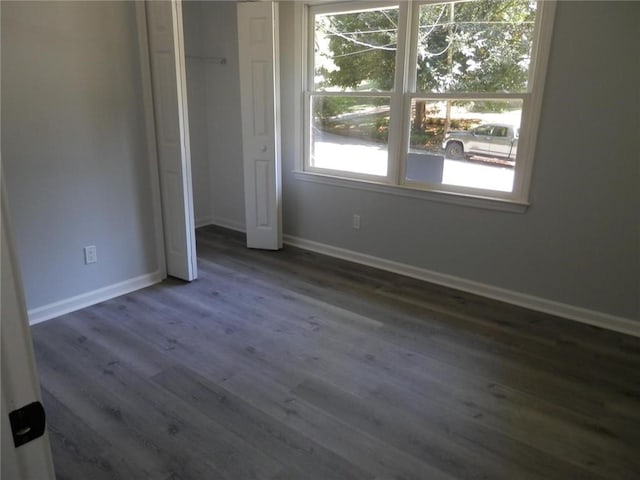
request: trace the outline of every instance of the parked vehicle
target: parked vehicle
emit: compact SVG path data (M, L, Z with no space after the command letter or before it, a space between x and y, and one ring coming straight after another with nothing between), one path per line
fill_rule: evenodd
M454 159L461 159L471 155L478 155L492 157L497 157L509 160L514 160L517 152L517 148L519 129L512 125L495 123L493 124L484 124L467 131L451 131L446 135L442 146L445 151L446 157Z

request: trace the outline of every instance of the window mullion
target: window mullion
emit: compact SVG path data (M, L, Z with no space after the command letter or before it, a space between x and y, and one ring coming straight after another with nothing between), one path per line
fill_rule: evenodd
M412 49L410 37L411 33L410 24L411 20L412 2L401 2L398 26L398 40L396 56L396 67L394 87L391 100L389 127L389 141L388 178L394 184L399 185L404 175L405 155L405 126L404 95L408 87L408 76L410 68L409 56Z
M314 80L315 76L315 67L314 63L315 53L314 45L315 39L315 33L314 26L315 18L313 12L307 10L307 14L305 18L306 24L306 32L307 36L306 43L306 79L305 77L306 88L308 92L312 92L315 88Z
M377 92L371 91L353 92L331 91L313 91L308 92L315 97L334 97L338 96L343 97L383 97L388 98L392 97L393 93L391 92Z
M407 36L408 47L406 50L405 77L406 75L405 86L405 93L414 92L416 91L416 80L417 62L413 60L417 58L417 47L419 23L419 3L411 1L409 8L407 22Z
M402 73L403 77L402 90L400 97L398 101L402 110L402 120L398 125L401 136L398 147L397 156L400 166L397 170L396 184L403 185L406 174L407 164L407 145L409 144L410 128L410 118L409 111L411 104L409 97L411 93L416 91L416 74L417 64L414 60L417 56L417 48L419 17L419 2L410 1L407 6L404 24L406 30L404 36L405 46L403 50L404 56L402 66Z
M426 92L408 93L406 96L410 98L425 98L437 100L445 100L449 99L454 100L462 100L466 99L475 100L497 100L522 99L531 95L527 92L516 92L512 93L492 92L488 93L484 92L458 92L444 93L424 91Z

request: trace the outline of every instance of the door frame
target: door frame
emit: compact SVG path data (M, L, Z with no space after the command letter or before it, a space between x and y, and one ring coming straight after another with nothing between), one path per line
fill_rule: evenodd
M166 255L167 248L164 216L167 206L162 204L162 191L157 143L156 121L154 109L152 84L153 76L150 59L149 35L145 2L136 2L136 13L139 35L139 47L142 71L143 97L147 128L148 152L153 185L152 192L154 207L154 216L156 243L158 254L158 264L163 278L172 273L168 269ZM186 87L186 67L184 45L184 24L182 16L182 0L171 0L173 15L173 33L179 40L175 63L181 113L180 125L183 151L185 158L185 175L189 175L189 183L191 184L191 166L188 124L188 101ZM281 199L279 194L276 219L278 232L276 243L266 247L255 245L259 248L281 249L282 241L282 228ZM273 180L276 184L276 190L280 190L281 180L281 165L279 139L277 147L277 163ZM175 207L191 211L193 216L193 192L191 188L184 195L182 204ZM279 112L279 86L277 82L280 67L279 58L276 54L273 66L275 73L276 88L275 109ZM184 248L196 262L195 241L188 241ZM245 231L248 230L249 219L245 218ZM191 228L195 233L195 222L191 222ZM275 30L273 35L278 36L280 31ZM278 124L277 129L278 138L280 133ZM276 50L278 38L275 38Z
M156 245L156 259L160 276L163 279L167 277L167 265L165 253L164 230L162 214L162 205L160 187L160 180L155 128L155 119L153 103L151 68L149 56L150 52L148 37L147 20L145 1L135 2L136 19L138 38L138 49L142 87L141 89L143 106L145 118L145 132L147 144L147 153L150 176L155 241Z
M10 412L35 402L42 402L40 387L25 299L10 220L6 190L0 160L1 232L2 284L1 288L2 306L0 314L2 321L0 332L1 373L2 457L0 476L22 480L54 480L55 476L51 451L46 424L44 434L18 447L14 447L12 434L8 416Z
M186 68L184 56L184 46L183 23L181 10L182 0L170 0L171 9L172 32L174 37L176 77L178 104L178 120L180 143L180 153L182 157L182 172L186 185L183 191L182 200L179 204L170 206L163 202L163 195L155 108L153 86L153 71L150 57L152 53L150 45L147 6L148 0L135 4L142 86L142 96L145 118L147 148L151 177L155 240L156 244L158 268L163 279L173 274L167 259L167 235L168 213L170 208L185 212L184 229L187 233L184 243L180 246L185 252L188 259L186 269L189 273L186 277L179 274L179 278L189 281L197 278L197 259L195 239L195 224L193 208L193 197L189 131L188 124L188 103L186 87Z

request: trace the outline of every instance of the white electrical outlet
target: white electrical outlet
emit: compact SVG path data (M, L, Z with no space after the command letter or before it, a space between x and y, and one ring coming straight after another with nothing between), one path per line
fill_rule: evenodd
M92 246L88 246L84 247L85 264L89 264L96 263L97 261L97 250L95 245L90 245Z
M355 229L360 229L360 215L356 214L353 214L352 223L352 227Z

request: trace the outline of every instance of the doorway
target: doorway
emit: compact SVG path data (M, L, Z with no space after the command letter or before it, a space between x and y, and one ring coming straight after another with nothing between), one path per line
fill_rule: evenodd
M175 64L184 66L189 117L195 225L215 224L246 232L248 248L275 249L282 248L280 144L279 108L278 9L277 3L180 2L184 47L184 62Z
M235 2L219 2L191 1L182 3L188 104L195 222L196 226L215 224L241 231L245 231L244 191L243 178L240 82L238 59L238 40L236 6Z
M167 267L168 274L189 281L197 278L194 229L198 225L213 223L239 228L244 224L249 248L278 249L282 247L280 157L280 130L277 116L279 95L277 5L273 2L252 3L200 2L191 4L173 0L169 3L150 2L146 4L155 123ZM244 198L244 222L231 218L228 211L240 218Z

